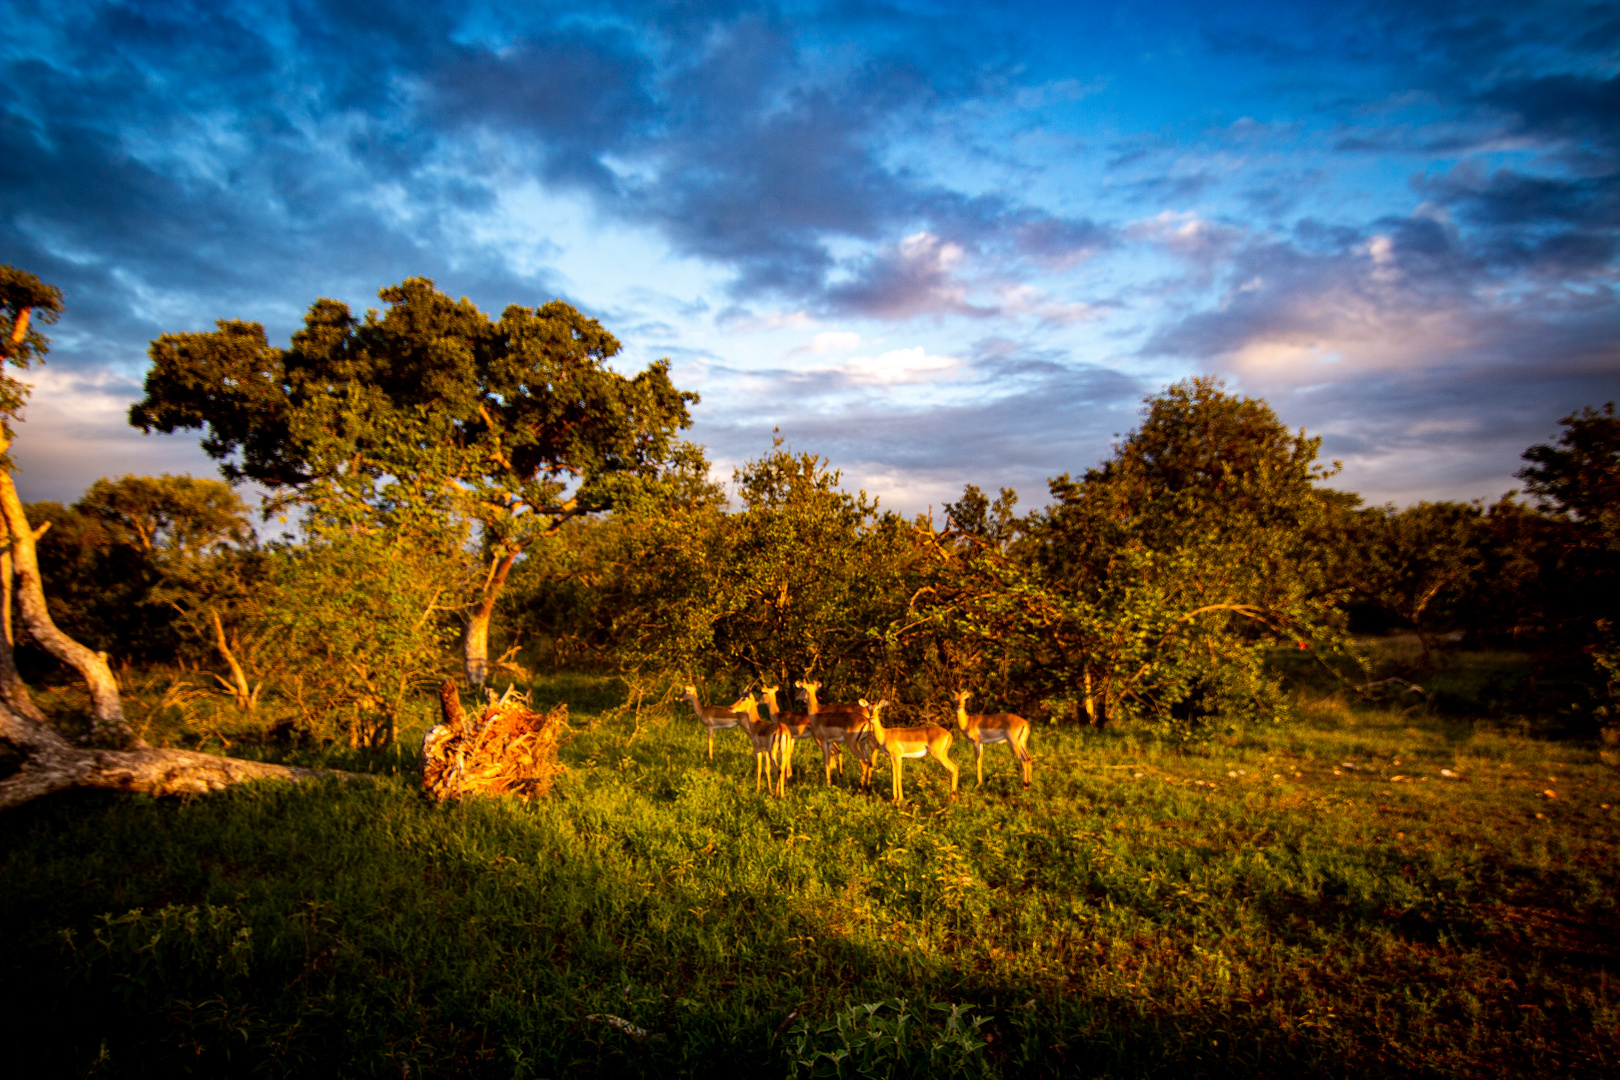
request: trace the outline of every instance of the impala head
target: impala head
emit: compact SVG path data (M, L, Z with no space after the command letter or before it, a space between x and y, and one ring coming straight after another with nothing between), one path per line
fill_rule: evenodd
M881 710L889 704L888 699L882 699L874 704L869 702L862 697L858 703L867 714L870 721L876 725L880 725L879 716Z
M951 696L959 709L965 708L967 699L972 695L972 691L964 690L963 691L953 692Z
M683 697L697 699L697 691L694 685L686 685L684 688L684 692Z

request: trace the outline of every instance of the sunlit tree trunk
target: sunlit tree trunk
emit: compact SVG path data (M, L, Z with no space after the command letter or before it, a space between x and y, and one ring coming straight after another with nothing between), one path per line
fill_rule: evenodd
M514 551L501 558L492 569L479 602L469 615L463 637L464 666L467 680L471 686L483 686L488 676L488 645L490 624L499 594L520 552Z
M31 697L16 667L9 618L6 622L4 638L0 638L0 700L14 712L23 717L33 721L43 723L45 719ZM10 559L8 553L0 561L0 574L4 574L7 586L3 599L9 613L10 599Z
M105 744L143 748L146 744L135 736L126 722L116 682L104 655L91 650L71 638L56 627L49 614L37 560L34 535L9 472L0 469L0 510L10 535L10 545L20 613L24 625L32 637L51 654L76 669L85 680L91 693L93 714L92 732L96 740Z
M251 711L256 703L243 669L229 646L218 611L210 609L210 615L216 638L216 646L230 668L232 675L231 690L237 706L242 711Z

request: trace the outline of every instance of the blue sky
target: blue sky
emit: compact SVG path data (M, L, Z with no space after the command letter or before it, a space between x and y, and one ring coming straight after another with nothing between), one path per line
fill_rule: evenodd
M0 3L9 32L0 48L0 257L63 287L67 308L16 447L24 498L70 499L103 474L212 470L191 438L141 436L124 423L153 336L233 318L259 319L282 342L317 296L371 307L378 287L420 274L492 311L562 297L597 317L625 343L625 369L668 355L678 386L702 393L692 434L722 471L769 448L773 427L903 512L936 507L968 482L1042 501L1047 477L1093 465L1135 421L1144 396L1181 377L1212 372L1324 439L1324 455L1345 463L1337 483L1375 501L1494 497L1511 487L1523 448L1554 436L1560 416L1620 396L1620 9L1613 4L1053 5L846 4L198 3L69 3Z

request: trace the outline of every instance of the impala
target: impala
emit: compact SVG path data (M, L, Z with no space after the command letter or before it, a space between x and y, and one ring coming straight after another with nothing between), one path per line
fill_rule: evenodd
M948 754L954 735L945 728L931 724L918 727L886 728L882 725L879 713L889 703L883 699L871 706L863 700L861 704L869 709L869 727L866 736L890 756L893 772L893 799L898 804L902 799L902 767L904 758L920 758L928 754L941 763L951 775L951 792L957 792L959 776L958 769Z
M809 712L811 733L823 750L825 782L830 787L833 756L837 755L842 772L842 756L838 751L838 744L846 745L859 757L855 739L867 729L867 717L862 708L843 705L827 708L820 707L817 696L820 683L812 681L802 681L794 684L803 691Z
M759 719L758 702L749 694L739 701L743 714L741 726L752 742L756 764L756 793L761 786L762 776L768 762L771 771L770 780L771 795L779 798L784 796L787 762L793 740L788 728L783 724Z
M743 718L743 714L732 708L702 705L694 686L686 685L683 699L689 701L699 721L708 730L708 756L711 761L713 757L714 735L716 730L737 727Z
M811 716L807 713L781 712L777 696L780 688L776 686L763 686L761 690L762 700L773 721L783 724L788 730L794 741L814 737L811 728ZM787 777L791 778L794 747L790 742L787 754ZM839 760L840 772L842 768L842 756Z
M976 755L977 781L980 786L983 781L982 758L986 744L1005 743L1020 764L1025 788L1029 787L1032 779L1032 756L1027 747L1030 730L1029 722L1018 715L1008 713L968 715L965 704L972 691L962 691L951 694L957 709L956 717L957 725L974 745Z

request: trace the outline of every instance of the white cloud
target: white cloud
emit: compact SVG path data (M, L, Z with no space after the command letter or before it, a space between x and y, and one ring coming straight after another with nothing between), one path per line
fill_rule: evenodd
M859 346L862 339L858 333L843 331L829 331L815 335L809 344L794 350L795 353L809 352L820 353L850 350Z
M853 384L871 386L888 386L931 381L951 375L961 367L961 361L954 358L928 354L921 345L907 349L893 350L874 357L855 357L838 368Z

